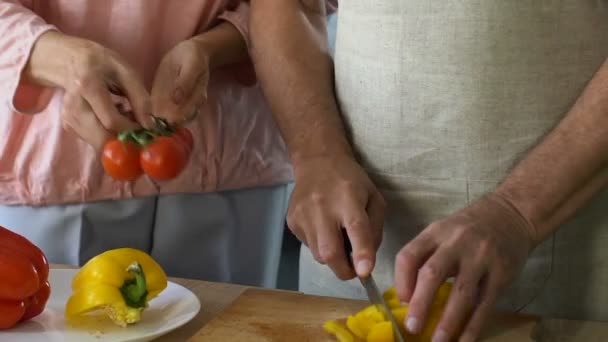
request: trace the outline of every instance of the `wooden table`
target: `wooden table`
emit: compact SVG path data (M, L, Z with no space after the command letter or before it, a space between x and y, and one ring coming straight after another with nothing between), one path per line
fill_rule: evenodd
M217 283L195 280L170 278L170 280L189 289L197 296L201 303L201 311L194 319L182 327L158 339L159 342L180 342L187 341L200 334L201 330L211 321L216 318L250 287L231 284ZM554 319L542 319L536 328L535 338L529 341L562 341L601 342L608 341L608 322L598 322L574 321ZM70 266L60 265L53 265L52 268L71 268ZM271 293L283 290L262 290Z

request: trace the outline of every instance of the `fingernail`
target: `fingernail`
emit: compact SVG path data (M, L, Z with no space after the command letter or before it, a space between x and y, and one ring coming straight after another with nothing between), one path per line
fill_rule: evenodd
M368 276L371 271L372 266L370 261L368 260L362 260L358 262L356 266L356 271L359 276Z
M142 123L143 126L148 129L154 128L155 124L154 116L151 114L147 114L145 117L145 122Z
M448 338L447 333L443 330L438 330L434 335L432 339L432 342L448 342Z
M408 317L406 323L407 330L411 333L416 334L421 330L420 323L416 317Z

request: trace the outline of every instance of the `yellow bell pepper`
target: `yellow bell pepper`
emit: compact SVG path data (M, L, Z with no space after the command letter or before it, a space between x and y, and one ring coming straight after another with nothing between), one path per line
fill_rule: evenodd
M120 248L105 252L92 258L81 268L72 281L72 296L67 300L65 313L67 318L71 318L89 313L98 310L103 310L115 324L123 327L140 321L143 310L148 306L148 302L164 290L167 286L167 277L161 266L147 254L139 250L128 248Z
M333 321L327 321L324 325L324 330L329 333L335 336L339 342L354 342L354 337L349 330L340 323L332 320Z
M394 342L394 335L391 321L385 321L376 324L373 326L366 339L367 342Z
M447 303L453 284L445 282L437 292L424 328L420 335L411 335L405 330L404 323L408 309L407 305L401 305L394 288L388 290L382 295L391 309L393 315L398 324L401 331L409 342L430 342L439 321ZM351 333L358 338L370 342L393 342L394 338L392 325L388 319L376 306L372 305L367 307L355 314L348 317L346 321L347 329L341 326L346 332ZM342 336L345 333L341 331Z
M401 307L401 303L396 293L395 288L390 288L390 289L384 292L383 297L390 309L398 308Z
M346 324L350 331L356 336L362 339L366 338L373 326L380 322L387 320L383 313L379 310L377 306L372 305L359 312L353 316L348 316Z

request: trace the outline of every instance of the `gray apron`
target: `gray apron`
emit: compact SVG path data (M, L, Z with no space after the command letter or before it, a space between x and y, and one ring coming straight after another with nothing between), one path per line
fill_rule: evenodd
M608 0L459 0L435 1L405 0L347 0L340 3L335 57L337 94L350 135L363 164L389 202L384 237L374 274L383 289L393 285L394 257L399 249L429 223L457 211L496 187L516 162L550 130L571 107L587 83L608 55ZM527 312L565 318L608 320L608 213L605 209L608 198L608 192L604 192L534 251L521 276L503 297L500 306L513 311L524 305ZM300 289L307 293L363 298L364 294L358 281L340 282L327 267L316 264L308 249L303 248L301 254Z

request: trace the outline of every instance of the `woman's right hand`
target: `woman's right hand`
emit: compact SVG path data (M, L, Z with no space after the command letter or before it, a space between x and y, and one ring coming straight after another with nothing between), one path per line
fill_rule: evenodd
M23 75L29 80L45 86L64 88L65 92L61 117L64 128L71 130L99 151L108 139L123 130L136 129L142 126L149 128L152 124L150 96L139 76L117 53L94 42L76 37L68 36L58 32L51 31L42 35L35 44ZM112 94L126 97L133 110L136 122L119 112L112 99Z

